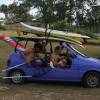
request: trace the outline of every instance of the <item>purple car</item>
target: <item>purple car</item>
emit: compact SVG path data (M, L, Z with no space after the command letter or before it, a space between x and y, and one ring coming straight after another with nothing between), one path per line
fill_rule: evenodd
M4 70L3 70L5 74L5 79L8 79L14 83L16 83L16 84L24 82L26 80L30 80L37 81L35 80L53 81L57 81L74 82L82 82L83 85L91 88L99 86L100 82L100 60L94 58L88 57L84 55L75 49L73 46L74 45L81 46L78 44L76 44L67 40L55 38L48 37L48 45L45 49L43 53L44 54L42 58L37 60L38 61L34 61L34 64L27 64L23 58L21 56L21 52L23 51L17 50L15 47L15 51L10 54L8 59L7 68ZM55 45L59 45L61 42L65 49L67 49L68 53L66 56L67 60L67 65L64 67L63 68L59 66L53 67L51 67L50 62L50 56L53 51L54 51ZM42 44L45 39L45 37L15 37L18 39L18 43L22 41L27 47L31 45L31 47L34 43L39 42ZM41 50L42 52L42 48L40 48Z

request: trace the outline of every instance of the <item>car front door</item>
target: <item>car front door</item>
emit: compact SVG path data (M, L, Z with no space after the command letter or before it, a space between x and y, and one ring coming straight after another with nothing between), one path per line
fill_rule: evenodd
M43 77L44 78L50 79L53 80L51 79L56 80L65 80L68 81L66 80L70 81L75 79L75 81L78 75L78 70L76 69L77 65L75 63L77 60L77 56L72 52L74 51L70 51L72 50L66 47L67 51L68 51L68 55L66 55L67 59L67 65L64 67L56 66L58 67L51 68L51 70L46 73Z
M50 69L46 74L41 77L48 80L57 80L70 81L79 80L80 74L81 73L78 69L78 63L75 62L78 62L79 59L76 57L71 59L71 63L64 68L61 68L60 66L53 68Z

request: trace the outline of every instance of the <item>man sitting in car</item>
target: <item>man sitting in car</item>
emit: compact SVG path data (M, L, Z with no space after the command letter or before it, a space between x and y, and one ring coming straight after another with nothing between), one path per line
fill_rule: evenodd
M67 65L67 61L66 61L65 57L61 56L61 47L59 46L57 46L54 51L51 55L51 58L50 65L56 67L65 67Z
M34 63L36 61L41 62L39 55L40 50L41 46L39 43L34 44L34 47L33 48L29 48L22 52L21 51L21 55L24 59L27 64L31 64L34 60Z

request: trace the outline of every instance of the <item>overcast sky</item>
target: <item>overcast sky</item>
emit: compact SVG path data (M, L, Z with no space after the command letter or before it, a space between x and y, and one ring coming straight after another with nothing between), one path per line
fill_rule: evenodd
M0 0L0 5L3 4L9 5L10 4L15 1L13 0Z

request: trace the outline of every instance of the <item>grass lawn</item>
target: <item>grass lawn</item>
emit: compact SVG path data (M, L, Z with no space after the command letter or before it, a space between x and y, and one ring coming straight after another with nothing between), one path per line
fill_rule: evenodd
M0 31L0 34L7 34L11 36L16 36L17 35L15 31L9 30L5 30L3 31L4 30Z
M100 45L84 45L84 48L77 47L75 45L75 48L77 48L79 51L87 56L91 56L96 58L100 58Z

